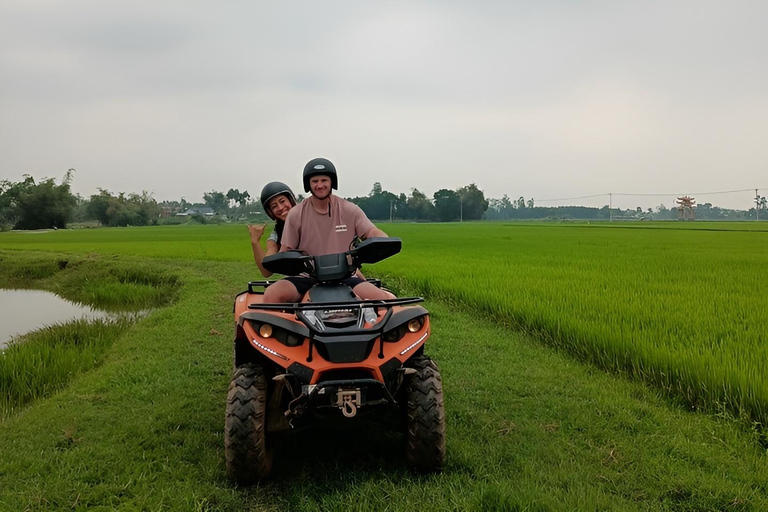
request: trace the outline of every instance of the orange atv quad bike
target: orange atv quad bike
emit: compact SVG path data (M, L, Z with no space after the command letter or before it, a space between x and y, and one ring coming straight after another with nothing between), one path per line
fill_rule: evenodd
M358 427L368 421L391 426L405 433L407 464L417 472L442 471L445 449L445 422L441 379L437 364L424 354L424 345L431 332L428 311L417 304L424 298L404 298L381 300L360 300L342 281L353 274L361 264L375 263L400 252L402 242L397 238L370 238L348 252L313 257L294 251L279 253L263 259L264 268L285 275L309 274L318 280L300 303L267 304L263 302L263 291L270 281L250 282L247 291L238 295L235 302L234 372L228 394L225 428L225 452L228 477L244 485L269 476L272 466L274 440L292 430L319 424Z

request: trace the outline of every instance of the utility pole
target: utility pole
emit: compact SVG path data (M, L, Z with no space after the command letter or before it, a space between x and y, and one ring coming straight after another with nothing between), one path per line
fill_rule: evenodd
M393 221L393 200L390 200L390 223L394 222Z
M609 217L611 223L612 221L612 193L609 193Z
M463 222L463 199L461 195L460 196L460 222Z
M760 202L760 198L757 187L755 190L755 194L756 214L756 221L760 222L759 221L759 214Z

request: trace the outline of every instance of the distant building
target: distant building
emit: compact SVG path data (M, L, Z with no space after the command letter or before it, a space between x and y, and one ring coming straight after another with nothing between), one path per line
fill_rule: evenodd
M180 216L184 217L186 216L201 215L208 217L211 217L216 215L212 208L208 207L195 207L197 208L192 208L185 210L187 211L177 213L176 216Z

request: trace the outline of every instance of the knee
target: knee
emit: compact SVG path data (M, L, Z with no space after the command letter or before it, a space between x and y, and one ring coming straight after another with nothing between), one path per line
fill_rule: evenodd
M295 298L298 294L295 288L290 282L284 281L280 281L274 284L273 284L266 289L264 295L264 303L273 303L294 302L299 299Z
M397 298L395 295L387 290L377 288L377 291L380 295L381 296L376 298L387 299L393 299Z
M355 287L353 291L357 296L364 300L373 300L390 299L397 298L393 294L370 283L362 283Z

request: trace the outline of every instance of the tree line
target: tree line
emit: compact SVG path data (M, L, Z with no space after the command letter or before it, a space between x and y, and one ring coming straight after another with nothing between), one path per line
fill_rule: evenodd
M425 194L414 187L408 197L404 193L396 194L383 190L381 183L375 182L371 191L367 196L350 198L348 199L358 205L366 214L370 218L376 220L403 220L426 221L440 221L445 222L463 220L481 220L489 205L483 193L474 183L455 190L441 189L434 193L431 199Z
M85 198L70 192L74 169L69 169L60 185L52 178L46 178L38 182L31 176L25 174L20 182L0 181L0 229L60 229L73 222L96 222L104 226L140 226L191 222L212 223L227 221L263 221L267 219L257 199L252 198L247 190L231 189L226 193L214 190L203 194L202 202L191 203L184 199L158 202L150 193L113 193L106 189L99 188L97 193ZM414 188L407 197L404 193L396 194L384 190L377 181L367 196L347 198L361 207L370 218L380 220L448 221L482 219L490 204L474 183L455 190L440 189L431 198ZM304 199L301 193L296 200Z
M45 179L37 183L30 175L24 175L21 182L11 182L7 180L0 182L0 228L5 229L12 228L19 229L64 228L70 220L77 202L76 198L71 194L70 185L72 178L72 170L68 170L60 186L56 184L54 179Z
M147 190L140 193L114 193L102 188L88 198L73 194L71 190L74 169L69 169L59 185L54 178L45 178L37 182L31 175L24 175L22 181L14 182L7 180L0 181L0 230L17 229L61 229L74 222L95 222L104 226L144 226L165 223L173 223L172 218L176 215L191 211L189 218L178 222L193 221L203 223L221 221L221 216L236 214L242 217L249 213L259 216L260 212L254 210L249 192L231 188L227 193L212 191L203 195L203 201L199 203L189 203L183 198L179 201L165 201L158 203ZM216 220L205 219L208 210L217 216Z
M26 174L20 182L0 181L0 230L65 228L72 222L93 222L106 226L138 226L194 222L213 223L232 221L262 222L267 220L257 199L252 198L247 190L229 189L226 193L214 190L203 194L201 202L192 203L185 200L157 202L150 193L115 193L99 188L98 193L85 198L70 192L74 169L69 169L59 185L52 177L38 181ZM569 206L545 207L537 206L533 198L511 199L506 195L499 199L489 198L473 183L454 190L442 188L429 197L414 187L409 194L385 191L380 182L375 182L369 195L347 199L358 205L373 220L441 221L566 219L583 220L672 220L678 217L678 211L661 205L654 209L610 209L607 205L602 207ZM755 200L756 206L747 211L720 208L709 203L699 204L696 208L696 218L706 220L751 220L759 216L768 219L768 207L764 196Z

